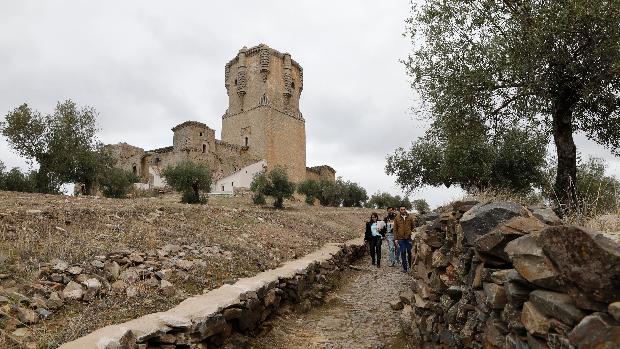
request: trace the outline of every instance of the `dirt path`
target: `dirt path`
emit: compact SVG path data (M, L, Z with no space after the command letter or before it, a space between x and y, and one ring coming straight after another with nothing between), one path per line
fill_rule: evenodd
M355 264L360 270L353 270L343 278L341 286L328 296L325 305L311 310L307 314L292 313L273 320L273 329L265 335L252 340L253 349L289 349L300 348L333 349L381 348L386 349L408 349L400 330L399 319L400 311L391 310L389 302L398 298L400 292L409 288L410 275L402 273L400 267L390 267L387 262L387 253L384 242L381 269L370 265L370 258L366 257Z

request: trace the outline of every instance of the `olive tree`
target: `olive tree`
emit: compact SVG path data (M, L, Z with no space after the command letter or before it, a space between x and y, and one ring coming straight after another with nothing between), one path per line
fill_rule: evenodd
M423 108L424 115L432 120L473 118L482 120L494 130L500 130L510 125L527 125L551 133L555 144L558 164L554 187L562 207L570 210L576 201L577 155L573 134L579 130L593 140L617 153L620 146L620 7L619 1L597 0L528 0L506 1L480 0L428 0L419 5L413 4L407 32L413 42L413 51L405 63L414 88L426 102Z

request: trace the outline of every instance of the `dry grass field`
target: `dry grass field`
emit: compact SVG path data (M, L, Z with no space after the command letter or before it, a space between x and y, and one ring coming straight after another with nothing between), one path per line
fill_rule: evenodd
M301 202L286 202L287 208L281 211L252 205L249 197L212 197L207 205L189 205L178 203L178 197L173 195L147 198L114 199L0 192L0 347L27 347L52 348L100 327L171 307L186 297L204 292L240 277L250 276L310 252L329 242L341 242L361 235L371 210L358 208L328 208L307 205ZM101 284L95 293L78 300L71 300L63 296L63 290L70 281L81 283L90 278L100 280ZM121 269L110 274L108 266L117 264ZM163 290L164 279L173 285ZM30 316L34 310L38 316Z

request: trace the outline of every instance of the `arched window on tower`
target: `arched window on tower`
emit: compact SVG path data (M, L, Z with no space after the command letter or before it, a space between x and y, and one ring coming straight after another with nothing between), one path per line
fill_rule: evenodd
M132 166L132 171L134 175L137 175L137 166L138 165L134 164Z
M249 141L248 137L245 137L245 146L247 147L249 143Z

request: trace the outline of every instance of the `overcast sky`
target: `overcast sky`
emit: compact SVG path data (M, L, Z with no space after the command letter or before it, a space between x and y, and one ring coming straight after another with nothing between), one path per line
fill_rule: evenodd
M308 166L328 164L335 168L338 175L361 184L371 194L379 190L402 195L392 179L384 174L385 156L399 146L406 146L425 131L426 125L415 118L409 110L415 103L404 68L398 60L406 57L410 49L410 42L402 35L409 10L409 0L371 1L319 1L315 0L273 1L45 1L3 0L0 4L0 111L3 119L8 111L25 102L43 113L50 113L58 101L71 99L79 104L95 107L99 113L100 139L106 143L126 142L147 149L172 145L172 126L187 120L201 121L215 129L218 139L221 131L221 117L228 105L224 83L224 65L242 48L264 43L282 52L289 52L304 68L304 90L301 97L300 108L306 120ZM462 195L458 189L427 188L414 194L413 198L424 197L433 207ZM608 151L578 136L578 147L583 153L605 157L610 163L609 172L620 175L620 164ZM5 140L0 137L0 158L6 166L27 168L26 163L9 149Z

